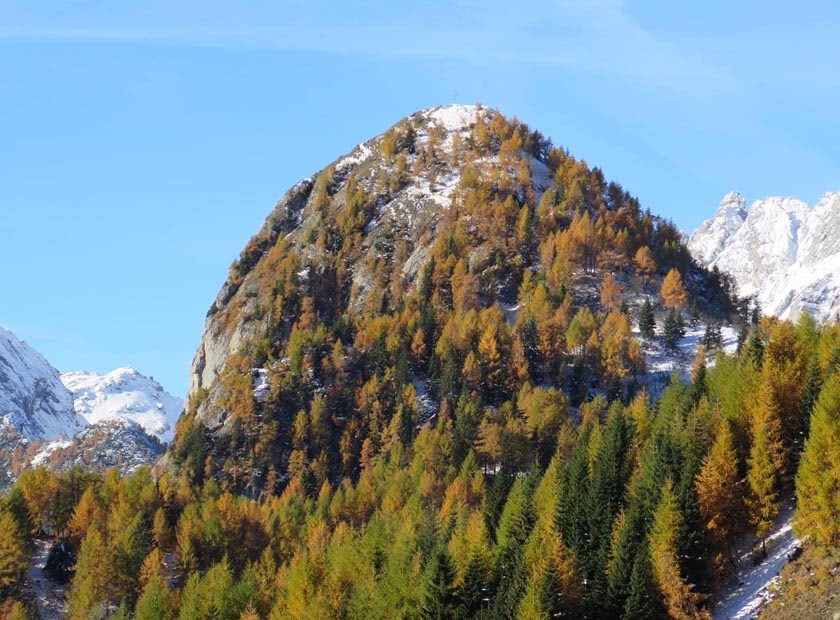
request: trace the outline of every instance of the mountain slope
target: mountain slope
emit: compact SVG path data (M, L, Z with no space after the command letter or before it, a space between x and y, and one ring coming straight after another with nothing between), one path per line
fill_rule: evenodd
M765 312L784 318L794 317L804 310L821 320L832 319L840 315L840 204L840 193L826 193L812 209L798 199L773 197L755 201L747 211L744 199L736 192L725 196L714 216L702 224L691 236L688 246L695 258L709 268L715 267L734 276L740 296L754 296Z
M466 397L491 408L514 402L521 387L563 388L575 403L594 394L633 391L643 361L629 325L645 297L655 300L660 280L672 268L682 274L694 311L721 321L734 307L723 280L694 264L673 224L644 211L628 192L517 120L475 105L434 108L416 112L288 190L235 262L210 309L190 374L189 405L179 422L172 451L163 465L181 467L196 481L213 474L245 493L277 490L290 475L310 470L317 479L357 475L361 463L392 444L394 433L403 433L407 443L418 425L435 416L451 416ZM605 302L598 295L608 273L621 291ZM615 349L602 348L601 341L615 342Z
M164 446L156 436L149 434L137 423L125 418L107 418L97 422L91 423L69 440L49 443L37 450L29 462L30 466L46 466L52 471L63 471L79 465L84 470L102 472L116 466L124 475L143 465L153 465L164 451Z
M119 368L103 375L91 372L77 371L62 373L61 380L72 393L76 412L81 415L91 424L107 420L122 419L132 421L140 425L148 434L153 435L165 443L172 439L175 423L183 408L183 401L166 392L159 383L131 368Z
M74 411L72 395L62 383L58 371L50 365L43 356L18 338L10 331L0 327L0 421L4 426L13 427L25 440L54 440L62 436L70 437L86 426L85 420Z

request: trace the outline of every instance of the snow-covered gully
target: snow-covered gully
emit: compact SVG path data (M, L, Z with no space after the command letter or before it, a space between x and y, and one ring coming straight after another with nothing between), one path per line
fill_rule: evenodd
M767 557L759 564L753 565L751 549L751 541L745 541L745 548L738 550L738 581L725 589L711 610L715 620L748 620L757 617L759 612L770 599L770 588L777 580L779 574L791 555L801 542L793 535L792 520L795 506L793 498L787 498L767 538Z
M64 616L64 595L65 587L49 578L43 571L52 545L52 541L43 539L35 540L35 549L30 559L27 577L27 585L37 604L39 615L42 620L61 620Z

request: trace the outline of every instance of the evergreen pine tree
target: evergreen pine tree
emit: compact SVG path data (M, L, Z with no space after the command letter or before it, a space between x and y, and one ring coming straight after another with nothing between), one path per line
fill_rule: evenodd
M753 363L757 368L761 368L764 352L764 343L757 327L752 327L742 349L742 355L747 361Z
M420 617L424 620L442 620L452 617L454 605L454 600L452 588L454 573L446 548L439 546L433 553L426 572L422 606L420 612Z
M620 406L612 407L605 426L599 451L593 467L586 504L588 529L588 542L584 557L584 574L588 585L584 596L590 608L594 610L603 606L606 599L608 584L607 567L613 522L622 507L625 489L631 469L630 464L626 458L631 439L631 428Z
M487 490L484 501L483 508L485 523L489 536L494 537L496 529L508 492L515 479L513 475L509 472L508 468L503 468L501 471L494 474L493 479Z
M643 544L637 550L630 575L628 596L621 616L622 620L648 620L659 616L658 599L654 584L647 545Z
M803 536L821 545L840 545L840 379L836 373L823 386L811 417L810 432L802 454L796 479L797 508L795 518L796 529Z
M662 596L669 617L675 620L710 620L712 616L706 611L698 608L703 598L693 591L691 587L682 576L678 559L678 538L682 523L682 516L679 510L677 499L672 490L670 479L662 488L660 501L655 513L649 540L652 571Z
M810 432L810 423L812 412L817 401L821 390L823 378L819 364L812 360L809 368L806 381L803 386L799 404L799 423L792 450L797 457L804 448L804 444Z
M481 610L485 608L488 595L486 579L486 572L481 559L478 555L474 554L469 559L462 583L455 591L454 601L456 606L453 617L462 620L476 618Z
M678 342L685 334L684 324L681 313L673 308L669 310L664 323L663 332L666 346L674 351L677 347Z
M560 495L558 503L556 520L557 526L562 538L574 553L580 564L583 559L586 545L588 540L587 527L586 497L589 472L588 467L588 455L590 439L592 428L590 424L581 429L576 446L571 459L561 479L560 486Z
M702 343L707 352L713 352L719 350L722 346L722 336L720 324L714 321L707 324Z
M640 308L638 322L641 335L647 338L652 338L655 333L655 321L653 307L649 299L645 299Z

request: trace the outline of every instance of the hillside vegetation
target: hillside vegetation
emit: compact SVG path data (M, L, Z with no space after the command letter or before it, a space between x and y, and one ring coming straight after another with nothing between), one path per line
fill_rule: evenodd
M68 617L273 619L470 618L704 619L715 594L731 582L735 542L754 535L757 562L784 495L800 492L796 530L811 546L837 544L840 529L834 515L840 350L840 327L762 318L731 296L729 278L693 265L675 226L642 210L636 198L523 124L479 107L465 106L418 112L288 192L234 265L210 313L194 367L189 405L155 477L144 467L130 476L25 471L0 509L0 581L7 612L25 618L28 596L22 557L34 538L64 539L77 555L68 598ZM687 372L675 372L662 393L648 392L645 353L655 347L674 350L691 321L708 326ZM737 351L720 350L720 321L735 321L740 333Z

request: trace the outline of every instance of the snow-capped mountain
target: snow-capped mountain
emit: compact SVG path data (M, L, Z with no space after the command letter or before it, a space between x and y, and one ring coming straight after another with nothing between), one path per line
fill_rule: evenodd
M82 372L59 373L43 356L6 329L0 327L0 489L7 487L24 468L43 464L52 469L65 469L76 464L89 468L102 470L115 466L126 472L144 464L154 463L172 437L176 420L182 409L183 402L165 391L157 382L130 368L120 368L104 375Z
M75 371L61 374L61 381L71 391L76 411L92 424L108 420L123 419L137 423L147 433L155 436L164 442L169 442L172 437L175 423L183 408L183 401L166 392L159 383L131 368L119 368L103 375L91 372Z
M86 421L74 411L72 395L62 382L58 371L39 353L8 330L0 326L0 422L15 431L27 441L42 440L55 440L61 437L69 438L86 427Z
M756 201L746 210L744 197L734 191L724 197L715 215L700 226L690 237L688 246L696 260L710 268L716 266L734 277L740 296L755 296L764 312L783 318L795 318L803 309L821 321L840 317L840 193L825 193L813 208L795 198L771 197Z

